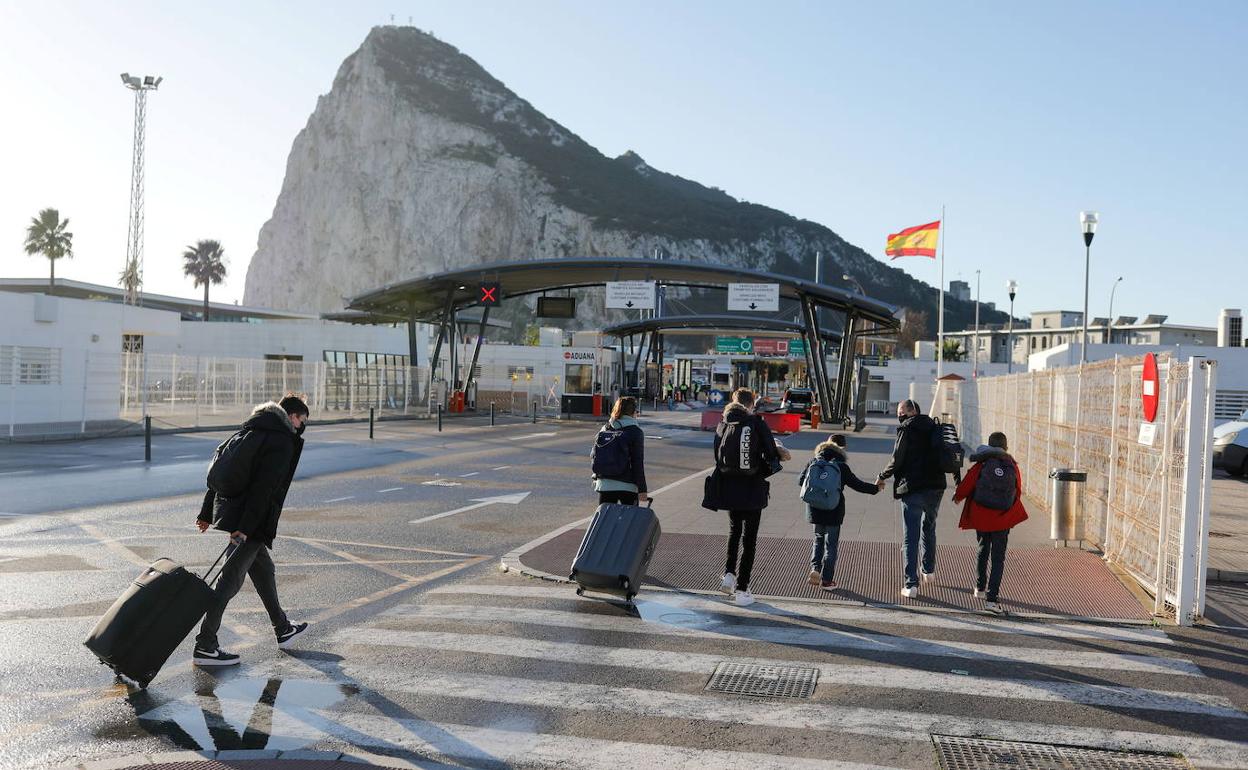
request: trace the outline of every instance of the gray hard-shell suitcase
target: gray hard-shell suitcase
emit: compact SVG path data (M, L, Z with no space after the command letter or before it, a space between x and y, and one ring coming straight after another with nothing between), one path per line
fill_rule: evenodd
M236 546L230 543L202 578L169 559L160 558L140 574L102 617L84 643L106 665L145 688L178 646L204 617L215 596L208 576L223 558L228 560Z
M620 504L601 504L597 510L588 528L571 567L570 579L578 583L577 595L582 595L586 589L619 595L631 600L640 589L649 563L657 546L661 532L658 518L651 508Z

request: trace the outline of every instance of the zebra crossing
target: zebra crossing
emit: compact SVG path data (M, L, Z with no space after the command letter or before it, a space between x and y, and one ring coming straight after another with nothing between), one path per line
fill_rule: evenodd
M970 615L897 611L834 603L769 602L742 609L713 596L648 590L634 608L578 597L565 585L500 576L477 582L440 586L384 611L363 626L341 629L324 642L342 660L321 671L359 688L361 695L332 706L305 704L293 721L310 747L349 745L390 754L415 753L431 761L470 766L558 767L597 770L624 768L933 768L932 735L949 735L1129 751L1182 754L1197 768L1248 768L1248 743L1223 736L1248 736L1248 717L1229 696L1243 689L1206 675L1163 631L1146 626L1027 622ZM705 689L712 670L721 662L814 668L818 684L808 700L724 695Z

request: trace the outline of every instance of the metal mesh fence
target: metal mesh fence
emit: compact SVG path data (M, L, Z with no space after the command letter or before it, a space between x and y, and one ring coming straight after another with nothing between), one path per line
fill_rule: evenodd
M1204 493L1184 481L1208 478L1207 469L1195 468L1192 476L1187 475L1188 445L1208 432L1207 419L1189 420L1189 397L1193 364L1164 355L1157 356L1161 389L1155 427L1145 427L1141 408L1143 358L1122 358L1087 364L1083 368L1069 367L988 378L947 386L937 400L948 412L950 400L964 441L973 447L985 443L990 432L1004 431L1022 474L1025 501L1032 516L1051 516L1050 469L1069 468L1087 471L1083 509L1085 538L1100 547L1107 557L1129 572L1149 591L1157 595L1159 574L1163 601L1174 605L1179 592L1185 515L1193 510L1189 500ZM1196 463L1206 462L1198 440Z

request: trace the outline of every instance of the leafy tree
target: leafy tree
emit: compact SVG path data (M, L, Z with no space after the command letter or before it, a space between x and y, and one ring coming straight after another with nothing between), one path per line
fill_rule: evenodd
M536 346L540 344L540 328L536 325L530 325L525 328L524 337L524 344L530 346Z
M188 246L182 256L184 260L184 274L194 278L194 287L204 286L204 298L203 319L206 323L209 319L209 284L221 284L226 274L226 268L223 249L217 240L199 240L195 246Z
M961 341L954 339L946 339L942 345L943 351L943 359L947 361L962 361L966 359L967 353L961 346Z
M906 307L904 314L902 325L897 337L896 354L897 358L913 358L916 342L925 338L929 317L927 310L917 311Z
M137 303L137 297L139 289L142 283L141 277L139 273L137 261L133 260L128 261L126 268L119 274L119 280L120 286L126 291L126 301L132 303Z
M50 261L50 273L49 294L55 294L55 260L73 256L72 245L73 233L67 231L69 219L61 220L57 209L48 208L39 212L38 216L32 219L27 231L24 247L28 255L41 254Z

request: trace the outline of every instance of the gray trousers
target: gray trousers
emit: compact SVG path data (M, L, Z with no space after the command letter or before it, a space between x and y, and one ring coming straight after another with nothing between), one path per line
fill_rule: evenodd
M290 624L278 598L274 563L265 545L258 539L249 539L235 550L224 565L214 590L215 600L203 620L200 631L196 638L196 647L205 650L216 650L219 644L217 636L226 606L241 588L245 577L249 577L267 612L275 632L286 631Z

